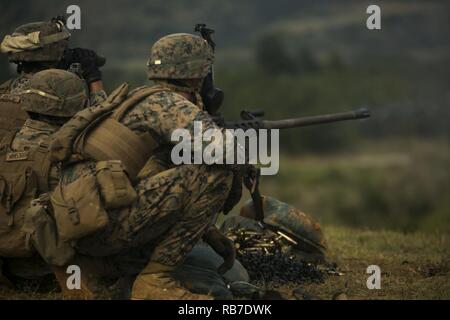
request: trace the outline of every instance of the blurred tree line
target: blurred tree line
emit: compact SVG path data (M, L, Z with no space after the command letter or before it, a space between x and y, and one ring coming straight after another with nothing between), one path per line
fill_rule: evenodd
M271 34L262 37L255 45L253 63L233 68L226 66L216 72L217 83L226 90L225 107L223 113L229 117L237 118L240 109L265 109L267 118L283 118L343 111L366 106L372 110L372 118L364 121L355 121L282 131L281 136L282 151L294 152L298 151L327 152L349 149L354 145L372 139L435 139L447 141L450 137L450 125L448 127L450 95L447 84L450 80L450 60L418 65L409 59L393 57L369 57L365 59L347 62L339 52L335 50L317 56L312 49L306 46L293 49L283 35Z

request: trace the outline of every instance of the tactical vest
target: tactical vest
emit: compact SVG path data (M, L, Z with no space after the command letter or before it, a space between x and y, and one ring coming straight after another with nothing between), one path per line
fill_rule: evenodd
M85 159L89 159L97 161L110 160L120 160L128 173L131 180L135 179L153 152L158 146L158 142L148 133L139 135L119 122L127 111L150 95L170 89L162 87L143 88L128 96L128 84L123 84L110 95L107 100L96 107L83 110L61 128L50 146L51 160L55 162L72 162Z
M11 80L10 80L0 86L0 141L7 133L19 128L23 125L25 121L28 117L27 113L20 108L20 96L9 93L10 89Z
M48 191L49 187L49 175L51 164L48 158L48 148L43 145L30 150L17 152L11 151L10 147L16 132L11 133L4 137L0 145L0 256L5 257L26 257L30 256L34 253L34 249L26 245L26 234L21 230L24 220L24 215L30 204L31 200Z

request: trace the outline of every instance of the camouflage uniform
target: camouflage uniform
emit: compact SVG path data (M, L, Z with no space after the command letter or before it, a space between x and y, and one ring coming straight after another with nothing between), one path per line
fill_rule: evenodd
M157 164L159 173L155 174L154 169L142 176L136 186L139 197L136 203L126 211L110 212L110 218L114 221L108 230L77 242L78 250L84 254L97 255L107 255L117 253L126 248L151 244L157 244L150 260L166 265L176 266L199 240L207 228L215 222L216 216L222 209L230 188L232 173L229 169L217 166L197 165L183 165L174 167L170 161L170 150L174 143L169 140L174 129L184 128L189 130L193 138L193 121L202 121L204 129L217 128L208 114L180 95L168 90L152 95L131 109L124 117L121 122L136 133L150 132L159 142L160 146L151 161ZM62 182L67 183L71 182L86 171L95 168L92 164L85 164L64 170Z
M229 167L214 165L184 165L174 166L169 158L174 143L170 138L175 129L187 129L194 139L194 121L202 121L203 130L214 129L220 130L209 115L204 111L198 87L192 87L171 83L166 79L201 79L205 77L213 61L213 55L207 43L201 38L183 34L178 34L162 38L153 47L149 63L149 69L155 64L158 70L149 71L151 77L162 90L149 96L129 109L119 122L139 136L149 132L159 146L139 174L135 188L138 194L138 198L131 207L120 210L108 210L110 222L106 230L78 240L76 246L78 252L84 255L96 257L116 255L128 251L132 248L152 248L148 264L138 277L133 290L133 298L200 298L174 284L168 272L181 264L187 254L215 222L217 215L222 209L230 191L233 174ZM66 184L95 169L95 163L88 161L63 168L61 183ZM152 289L160 292L148 294L148 282ZM190 101L184 96L190 95ZM170 287L170 294L165 292ZM145 276L151 272L150 278ZM145 88L140 87L136 92Z
M41 145L47 144L50 140L52 135L58 130L60 126L58 125L36 120L27 119L25 123L19 131L15 135L11 145L11 151L25 151L36 148ZM50 171L49 182L50 186L52 190L58 183L60 176L59 168L53 165Z

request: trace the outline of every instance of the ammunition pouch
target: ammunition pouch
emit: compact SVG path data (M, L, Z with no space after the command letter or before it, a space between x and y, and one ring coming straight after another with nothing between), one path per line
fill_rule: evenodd
M108 215L101 200L100 194L95 175L86 175L67 185L59 185L51 195L50 199L52 206L58 232L59 236L62 241L74 241L92 234L101 230L108 226L109 220Z
M113 209L130 206L137 198L137 194L130 181L122 165L121 161L115 160L108 161L101 161L96 164L96 173L97 181L103 201L104 205L106 209Z
M26 246L35 248L43 259L50 265L62 266L68 264L75 254L75 250L70 243L63 241L59 238L54 218L53 218L49 212L49 201L48 194L43 194L37 199L32 200L29 208L25 213L24 222L22 230L26 235Z

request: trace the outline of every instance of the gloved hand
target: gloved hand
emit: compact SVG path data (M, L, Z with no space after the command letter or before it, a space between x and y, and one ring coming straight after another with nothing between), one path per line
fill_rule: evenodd
M242 196L242 189L243 177L241 173L237 171L233 171L233 177L231 189L225 202L222 210L224 215L227 215L239 202Z
M216 125L220 127L224 127L225 123L225 119L224 118L221 114L217 113L218 114L211 115L212 120L216 123Z
M236 256L236 252L234 242L225 236L214 226L211 226L208 230L203 237L203 240L212 247L215 252L221 256L224 260L223 265L219 266L218 270L219 274L223 274L229 270L233 267Z
M89 84L93 82L101 80L101 70L98 68L104 64L104 58L99 57L93 50L81 48L75 48L71 49L72 53L73 62L77 62L81 64L82 73L83 77L86 81ZM101 63L102 61L103 58L103 63Z
M251 194L256 188L258 188L260 172L260 169L253 165L249 164L248 164L243 167L243 181L246 188L250 190Z
M224 215L228 214L239 202L242 196L242 185L244 184L248 190L252 193L258 188L259 183L260 169L250 164L235 164L237 165L232 165L233 177L232 185L230 191L222 209Z

